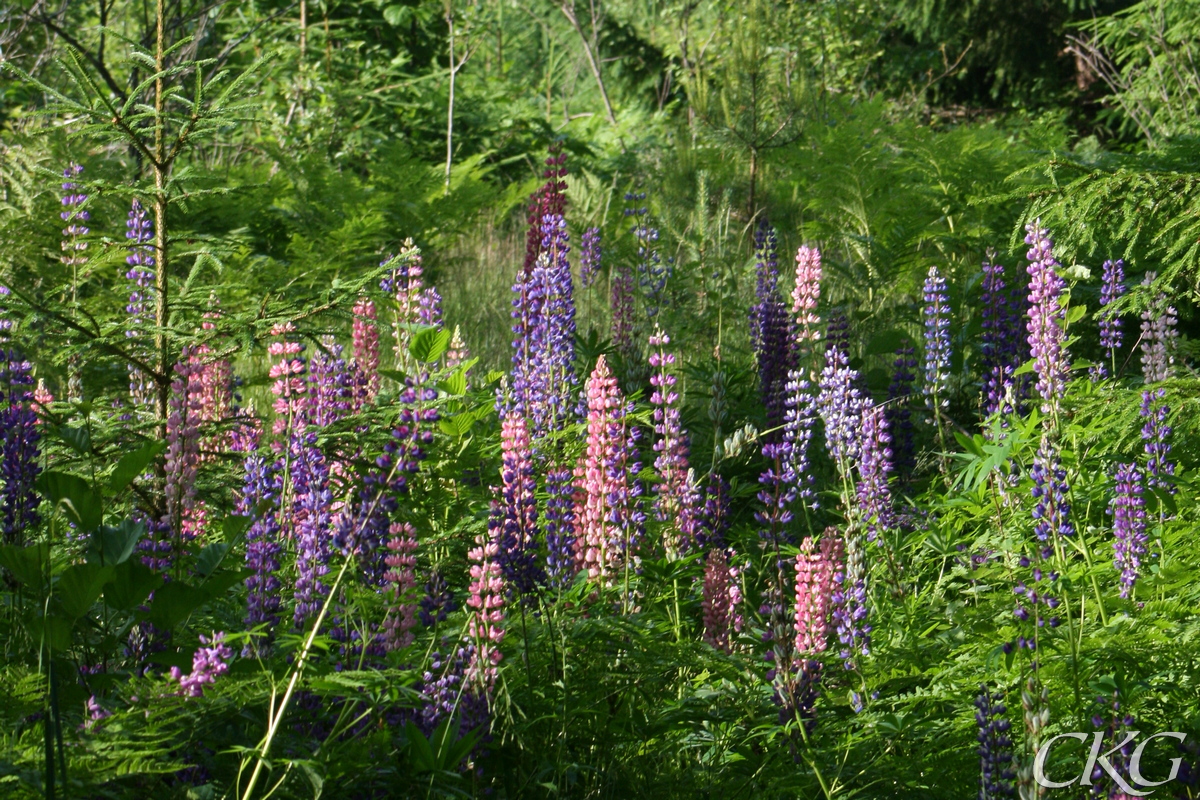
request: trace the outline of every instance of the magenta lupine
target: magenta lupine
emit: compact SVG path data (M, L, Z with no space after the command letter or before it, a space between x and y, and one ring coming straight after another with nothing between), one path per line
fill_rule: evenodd
M1036 388L1042 400L1042 413L1049 414L1054 412L1064 391L1069 374L1069 358L1066 348L1066 308L1063 293L1065 282L1058 273L1059 264L1053 255L1053 243L1047 230L1040 227L1040 221L1026 225L1027 236L1024 241L1031 246L1027 254L1029 281L1027 337L1037 379Z
M805 537L801 544L800 553L796 556L795 606L794 624L796 653L802 655L816 655L827 648L828 620L831 609L835 574L840 570L843 553L841 540L831 529L822 537L819 549L814 543L812 537Z
M465 676L466 683L481 694L490 698L493 694L498 665L503 657L500 647L504 637L504 584L498 559L500 546L494 524L489 526L489 530L476 538L475 546L468 551L468 558L471 564L467 604L469 610L468 635L473 645Z
M273 408L276 416L273 425L273 432L281 438L276 447L283 448L290 437L303 431L304 396L306 389L304 375L306 368L304 360L299 357L304 348L302 344L289 338L295 331L295 326L289 322L271 327L271 335L282 339L268 345L268 355L276 360L270 367L269 376L273 381L271 390L275 398Z
M201 422L211 423L223 421L232 414L233 403L232 380L232 367L229 361L214 355L211 347L205 343L195 349L192 360L202 367L199 377L201 389ZM201 326L203 331L212 331L216 329L216 322L221 316L219 301L215 293L210 293L207 310L204 314Z
M1126 599L1134 588L1142 561L1147 551L1147 541L1145 503L1143 496L1144 477L1139 467L1132 463L1122 463L1117 465L1115 474L1116 492L1109 505L1109 512L1113 518L1114 550L1114 564L1120 575L1121 583L1120 596Z
M947 396L951 353L950 331L950 310L945 278L934 264L929 269L924 285L924 341L925 345L923 390L927 406L934 410L935 417L950 403Z
M590 287L595 281L601 269L602 263L602 247L599 227L588 227L583 234L581 241L580 266L580 283L585 288Z
M756 302L751 310L751 339L755 355L761 401L766 412L767 438L772 441L781 438L786 408L788 374L795 368L795 355L793 346L792 323L779 287L779 278L777 266L777 238L775 230L762 218L755 232L756 286Z
M567 155L562 150L562 142L553 142L550 147L543 176L547 181L531 196L527 211L527 247L522 270L522 275L528 275L533 269L538 257L542 252L544 237L542 228L544 220L547 215L565 216L567 183L564 179L568 172L565 164Z
M534 591L543 579L537 556L539 533L536 485L532 446L526 420L520 413L513 411L503 416L501 432L502 464L499 497L493 508L498 528L498 550L495 559L508 585L521 594L528 594Z
M30 363L4 341L7 329L2 329L0 335L0 439L0 477L4 481L0 493L0 530L6 545L24 546L27 533L32 532L39 520L40 497L33 487L41 471L39 453L40 434L37 415L32 406Z
M1126 289L1123 259L1104 261L1102 271L1102 282L1100 294L1099 331L1100 344L1104 349L1106 362L1098 363L1093 371L1096 378L1105 378L1110 368L1115 376L1117 352L1123 344L1123 321L1120 316L1104 310L1125 294Z
M148 348L138 346L137 340L144 336L143 328L151 322L151 307L155 278L153 267L155 263L153 248L153 222L139 201L134 199L128 216L126 238L130 241L126 262L129 268L125 276L130 283L129 298L126 310L129 315L126 336L133 340L130 344L138 355L144 354ZM129 365L130 395L135 406L148 407L153 403L154 389L148 376L136 366Z
M702 591L703 629L703 640L711 646L725 653L730 653L732 648L731 641L732 635L740 630L738 607L741 598L736 571L731 567L729 556L722 548L714 547L706 558Z
M654 427L656 438L653 448L657 455L654 465L660 480L654 487L657 496L654 503L655 517L661 521L674 521L678 523L665 530L664 546L668 555L677 556L695 543L684 538L685 518L695 514L696 493L693 489L689 475L689 442L681 424L678 392L674 391L678 379L674 373L675 354L667 349L671 341L668 335L657 328L649 339L650 351L649 362L654 371L650 377Z
M200 458L200 443L199 428L202 399L202 390L199 379L201 367L191 362L189 349L185 347L181 355L181 361L173 367L176 377L171 386L167 427L167 449L165 457L166 497L166 513L162 520L178 538L183 535L184 522L192 513L196 499L196 479Z
M587 383L586 392L588 410L586 451L576 469L577 506L575 514L577 522L577 559L592 581L608 583L619 564L628 563L638 542L644 517L640 508L640 485L636 477L641 467L636 461L635 439L627 418L628 406L602 354Z
M858 512L866 523L867 541L883 543L881 536L895 528L895 514L889 482L892 465L891 438L883 411L878 405L864 409L861 420L861 453L858 462L859 480L857 486Z
M1173 429L1167 424L1170 413L1170 406L1163 401L1166 395L1165 389L1143 391L1140 417L1145 420L1141 433L1147 460L1146 474L1148 487L1162 489L1173 493L1175 489L1170 479L1175 475L1175 464L1168 459L1171 449L1170 437Z
M1178 335L1176 328L1177 320L1177 313L1175 308L1169 304L1166 295L1160 292L1155 296L1152 306L1141 314L1141 352L1140 357L1144 383L1148 384L1165 380L1172 376L1174 363L1174 345ZM1142 284L1146 286L1151 285L1157 276L1155 272L1148 272Z
M414 641L413 629L416 624L417 600L416 593L416 550L418 545L415 530L411 524L404 522L391 524L389 531L390 537L387 544L388 553L385 562L389 568L383 579L388 586L389 609L384 624L384 645L386 650L397 650L406 647Z
M202 634L199 638L201 645L194 653L191 673L185 675L179 667L170 667L170 678L180 683L181 694L187 697L203 697L204 687L214 684L217 678L226 673L233 653L230 647L224 643L225 633L219 632L207 637Z
M252 518L252 522L246 534L245 564L251 575L244 580L247 588L247 607L246 624L248 628L263 626L263 637L246 646L245 655L264 654L270 651L274 630L279 621L281 583L278 576L282 551L279 507L282 488L278 464L257 453L252 453L245 459L243 488L237 507L238 513Z
M820 297L820 286L823 275L821 256L819 249L802 246L798 249L795 259L795 282L792 294L792 311L795 318L796 330L796 339L801 349L812 350L820 339L820 318L816 312Z
M365 402L372 402L378 393L380 385L380 342L375 303L369 298L361 297L353 307L352 340L353 361L364 384Z

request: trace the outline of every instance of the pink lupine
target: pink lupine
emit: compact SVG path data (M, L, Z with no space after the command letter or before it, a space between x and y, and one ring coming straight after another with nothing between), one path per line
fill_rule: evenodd
M805 537L801 545L801 550L796 559L795 649L799 655L810 655L822 652L827 648L828 621L835 575L842 561L842 541L831 528L822 538L819 547L815 545L811 537Z
M640 487L635 478L641 467L634 460L633 437L628 425L626 402L602 354L586 386L588 412L586 452L576 468L578 538L576 543L578 560L593 581L607 582L618 563L636 547L643 519L638 503Z
M652 388L650 400L653 409L654 430L657 435L653 448L658 455L654 464L661 481L654 487L657 495L654 505L656 519L676 522L664 532L664 547L669 556L676 556L690 546L694 525L690 524L695 516L699 495L693 486L688 462L690 453L688 439L681 426L679 402L679 395L674 388L678 379L672 369L676 356L665 348L670 344L669 336L657 328L649 340L651 351L648 364L656 371L649 377Z
M796 318L797 330L796 337L800 346L815 344L820 338L820 318L816 313L820 296L820 285L823 273L820 250L802 245L797 252L796 261L795 285L792 293L793 305L793 312Z
M33 393L33 404L38 414L38 425L42 424L46 420L50 405L55 401L55 397L45 384L44 379L39 378L35 389Z
M411 239L406 239L396 260L397 265L381 283L381 288L395 295L396 315L393 327L397 361L403 365L409 360L408 348L414 334L414 328L421 326L441 326L440 296L434 287L427 287L423 279L422 256L420 250Z
M494 525L489 525L489 530L476 538L476 546L468 551L468 558L471 563L468 604L469 611L468 634L473 643L466 678L473 687L490 696L494 688L498 665L502 658L500 646L505 634L502 624L504 619L504 586L498 561L499 544Z
M733 634L741 631L743 622L740 610L742 598L737 567L731 566L729 554L719 548L713 548L708 555L705 566L702 600L704 631L704 641L722 652L729 653L732 648L731 638Z
M272 392L276 397L273 406L276 416L273 428L276 435L285 436L292 435L303 430L303 398L306 388L304 379L305 363L299 356L303 349L303 344L286 339L268 345L268 355L280 359L271 365L268 375L273 379ZM295 326L290 322L272 327L271 336L284 337L295 332Z
M379 333L375 303L368 298L362 297L357 301L352 310L354 317L352 328L352 346L354 363L365 383L365 398L367 402L373 401L378 392L380 384L379 368L380 364Z
M412 631L416 624L417 599L416 594L416 557L417 541L414 527L408 523L392 523L389 529L390 537L387 546L389 553L384 560L389 569L384 578L389 587L391 606L384 624L384 647L389 650L401 649L412 643L415 637Z
M199 430L201 399L201 389L199 379L200 367L191 362L189 349L185 347L181 359L174 367L176 377L171 386L170 410L167 421L166 484L166 514L161 521L176 535L183 535L183 522L190 515L196 499L196 478L200 456L199 443Z
M233 403L232 388L232 367L228 360L215 356L209 344L201 344L194 349L189 361L197 367L200 396L199 419L201 423L215 423L226 419L232 412ZM206 458L225 449L229 442L229 434L210 434L205 436ZM213 293L209 299L209 310L203 315L202 330L213 331L216 327L215 320L220 318L219 302Z

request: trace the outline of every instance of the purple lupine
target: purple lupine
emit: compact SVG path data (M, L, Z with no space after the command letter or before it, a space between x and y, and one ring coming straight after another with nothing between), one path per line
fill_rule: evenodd
M656 245L660 235L658 229L649 225L649 210L644 206L631 206L624 209L624 216L634 219L630 230L635 240L637 257L636 270L638 281L644 293L647 316L652 319L659 313L664 297L664 291L672 271L672 263L670 258L664 267ZM634 193L630 192L625 195L626 202L636 202L645 201L646 192Z
M191 673L184 675L179 667L170 667L170 678L179 682L182 694L187 697L202 697L205 686L214 684L216 679L227 672L229 662L233 656L232 650L224 643L225 633L219 632L207 637L202 634L199 638L201 646L194 653Z
M1170 406L1163 401L1166 395L1165 389L1143 391L1140 417L1145 420L1141 433L1147 460L1147 485L1151 488L1158 488L1174 493L1174 486L1169 479L1175 475L1175 464L1168 459L1171 449L1170 437L1173 429L1167 424L1170 413Z
M151 307L155 282L154 266L155 260L152 242L154 236L153 222L139 201L134 199L128 216L126 238L130 242L126 262L129 268L125 276L129 283L129 298L126 310L129 316L126 336L133 340L129 343L139 355L145 349L137 347L137 341L144 335L143 328L151 322ZM155 390L148 376L131 364L128 368L130 395L134 405L146 407L152 404Z
M570 583L578 569L575 557L576 527L574 500L574 487L572 470L561 467L551 467L546 472L545 485L547 496L544 527L547 546L547 559L546 572L551 584L557 586L564 586Z
M1027 235L1024 241L1031 246L1027 254L1029 281L1027 337L1037 379L1036 388L1042 400L1041 411L1046 414L1055 414L1069 376L1070 363L1065 341L1066 308L1063 294L1066 284L1057 271L1059 264L1053 254L1053 243L1047 230L1040 227L1040 220L1026 226Z
M502 403L498 398L497 410L502 412L510 410L531 416L536 408L544 412L546 402L544 380L545 374L539 370L543 363L547 330L545 307L547 286L544 280L547 270L543 253L528 271L520 273L512 288L513 294L511 315L513 322L511 330L513 334L509 394Z
M983 277L981 298L982 316L981 354L982 408L985 416L1001 413L1008 414L1017 411L1015 402L1018 388L1013 372L1022 364L1021 323L1024 299L1018 286L1008 286L1003 265L996 263L994 251L989 251L983 265Z
M1176 329L1177 319L1176 309L1168 303L1166 295L1160 292L1155 296L1151 307L1141 314L1141 363L1144 383L1148 384L1165 380L1172 376L1174 361L1174 344L1178 334ZM1156 272L1147 272L1142 285L1150 286L1157 277Z
M583 234L581 241L580 264L580 283L585 288L589 287L594 283L602 265L602 249L600 231L599 227L588 227Z
M444 656L436 651L432 655L428 668L423 672L420 693L423 705L417 725L426 736L430 736L443 720L457 715L459 721L456 739L478 728L486 729L489 720L488 699L465 685L467 668L472 656L472 645L456 647L452 656Z
M396 313L393 329L396 355L399 364L408 366L410 358L408 348L419 326L441 326L440 296L433 287L426 287L423 278L423 259L420 250L411 239L406 239L395 259L386 259L383 264L394 262L394 266L380 282L380 289L394 296Z
M755 233L756 283L756 302L751 311L751 336L758 372L760 394L767 418L767 437L771 440L779 440L784 422L788 374L795 366L791 317L779 287L779 282L776 231L762 218Z
M799 370L791 370L785 389L785 430L784 437L792 443L790 451L791 468L796 484L798 496L811 511L819 507L815 488L815 474L811 468L810 449L817 418L817 399L810 382L802 376Z
M690 450L687 434L683 431L680 417L679 396L675 389L677 377L674 373L675 355L666 348L672 340L658 327L649 339L650 348L649 363L654 371L650 378L652 390L650 399L656 436L653 448L657 455L654 465L660 479L654 488L657 496L654 503L655 517L661 521L676 521L675 525L664 532L665 551L672 556L678 555L691 546L690 535L693 531L685 531L694 516L695 493L692 488L689 461Z
M570 249L565 220L559 215L549 215L544 219L542 248L545 258L534 267L534 280L540 280L544 287L542 295L545 330L541 351L537 355L538 380L544 387L545 409L543 418L539 420L535 406L534 424L530 432L535 441L550 431L559 431L568 420L572 407L571 396L578 383L574 365L575 355L576 314L573 283L568 255Z
M259 454L251 454L245 460L243 489L238 504L238 513L253 519L246 535L245 564L252 574L244 580L247 590L246 628L265 626L264 637L246 645L244 655L263 654L270 652L274 629L279 621L281 583L278 576L282 546L280 540L279 502L282 487L278 464Z
M1100 681L1107 693L1097 696L1096 702L1101 708L1091 719L1093 726L1103 732L1102 747L1111 768L1112 773L1096 764L1089 775L1092 796L1101 796L1117 800L1128 800L1132 797L1145 796L1140 794L1130 794L1139 783L1130 784L1131 758L1134 752L1134 736L1129 733L1136 725L1134 717L1123 709L1121 691L1109 677ZM1186 797L1184 793L1176 797Z
M825 337L827 355L830 350L837 350L843 354L848 364L849 357L850 336L849 332L850 322L844 311L836 310L829 317L826 327Z
M1106 376L1110 367L1115 377L1117 352L1123 344L1123 321L1118 314L1105 313L1104 309L1124 295L1126 290L1123 259L1107 260L1103 263L1102 285L1100 293L1099 336L1101 345L1104 349L1107 363L1102 362L1096 365L1094 372L1096 378L1102 378Z
M847 355L841 347L832 345L832 336L826 351L826 361L820 377L819 391L816 401L820 415L824 422L827 450L837 464L841 473L848 476L850 465L857 460L860 450L860 438L862 407L862 396L856 385L859 373L849 367Z
M331 536L333 493L330 483L330 467L323 454L315 444L315 434L306 434L306 441L296 448L291 466L292 472L294 531L296 542L296 576L294 593L295 601L293 620L297 629L304 629L308 620L316 615L328 590L321 579L329 572L329 540Z
M846 670L854 670L856 654L869 655L872 626L866 623L868 611L867 575L861 537L856 532L845 536L846 560L834 577L835 588L831 600L833 622L841 645L840 655Z
M774 684L776 702L784 708L788 705L794 642L791 633L792 627L787 605L791 561L782 555L780 548L792 539L790 529L794 516L792 506L797 496L795 475L792 469L792 449L791 432L786 429L779 441L764 443L761 453L769 466L759 477L760 489L757 496L763 508L755 511L755 520L760 526L759 535L774 567L769 573L768 584L763 594L763 604L760 611L767 620L767 629L763 638L772 645L765 657L772 665L766 678Z
M888 401L885 406L885 415L888 427L892 434L893 463L902 480L916 469L914 429L912 418L912 399L915 393L917 360L911 343L905 341L896 351L893 366L894 370L888 390Z
M925 305L923 309L925 350L923 391L927 406L933 410L936 417L949 403L947 396L951 351L950 332L950 313L946 280L935 265L930 267L924 285L924 299Z
M986 685L982 685L975 701L978 748L977 752L980 759L980 784L978 800L995 800L1013 796L1016 773L1013 767L1013 745L1010 733L1011 725L1005 717L1007 710L1004 704L1004 693L999 691L991 692Z
M1120 597L1127 598L1134 587L1142 560L1147 551L1146 517L1143 490L1144 477L1139 467L1132 463L1122 463L1117 465L1115 474L1116 492L1109 505L1109 512L1113 518L1114 550L1114 564L1121 577Z
M40 520L38 510L41 499L33 487L41 471L39 463L39 446L40 434L37 415L31 404L33 380L30 375L31 365L16 350L2 346L5 336L0 336L0 404L0 473L4 481L0 493L0 530L5 544L23 546L26 534L32 532Z
M611 341L615 351L628 357L633 348L633 333L636 322L634 298L634 275L629 267L621 265L614 268L611 280Z
M323 428L350 414L356 402L355 376L342 354L342 346L328 337L322 343L322 350L309 359L307 377L308 386L304 396L304 406L303 413L306 423Z
M518 592L525 595L532 593L542 581L543 575L537 563L537 551L539 535L536 482L531 441L525 417L514 411L506 414L502 422L502 451L501 484L497 501L493 503L492 519L498 530L497 541L498 545L497 562L506 581Z
M874 542L883 534L893 529L895 524L895 514L888 482L892 467L891 438L883 411L879 406L863 409L861 428L862 448L858 462L859 480L857 486L858 509L866 523L867 541Z
M72 274L72 304L76 299L75 294L78 281L78 271L88 260L84 252L89 244L84 238L91 232L85 223L91 218L89 212L82 207L88 197L75 182L83 170L82 166L73 162L63 172L64 181L61 186L64 194L61 200L64 209L60 215L66 226L62 231L61 247L64 254L61 258L62 263L70 269ZM68 360L68 374L67 393L69 401L76 402L83 399L82 368L78 355L72 354Z
M425 593L419 604L419 616L421 623L427 627L431 627L446 620L448 614L458 609L458 605L455 601L453 593L439 569L434 566L425 585Z
M1053 611L1061 602L1050 593L1059 575L1043 566L1055 553L1055 543L1061 537L1073 536L1075 531L1070 519L1071 508L1065 470L1062 465L1057 443L1048 435L1042 441L1029 473L1034 485L1031 493L1036 502L1032 513L1037 541L1033 543L1034 558L1022 557L1019 563L1023 569L1030 569L1029 577L1014 586L1014 593L1019 598L1013 614L1019 622L1031 624L1033 636L1019 634L1016 646L1033 650L1037 650L1037 633L1047 625L1052 628L1057 627L1060 621L1056 615L1046 616L1043 608Z
M699 509L696 536L697 546L703 548L720 548L725 546L725 537L731 527L730 490L729 483L721 476L715 473L710 475L707 483L704 487L702 497L703 502Z

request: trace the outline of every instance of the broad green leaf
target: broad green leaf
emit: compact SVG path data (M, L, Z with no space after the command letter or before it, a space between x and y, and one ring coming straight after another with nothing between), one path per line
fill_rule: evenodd
M165 583L162 577L139 560L135 559L119 565L115 570L115 578L104 588L104 597L107 604L116 610L130 610L143 603L149 595Z
M210 599L209 593L203 589L191 586L179 580L166 584L155 591L154 598L151 604L147 619L156 626L164 630L173 630Z
M143 473L153 460L166 447L165 443L156 441L148 443L137 449L122 456L109 479L109 489L114 494L120 493L130 485L134 479Z
M57 435L77 452L85 456L89 454L91 443L90 434L86 428L61 425L56 430Z
M467 381L465 371L461 368L456 370L444 380L438 383L438 388L452 396L458 396L465 393L467 386Z
M63 473L49 471L42 473L37 482L37 489L56 506L61 506L66 516L84 532L93 530L99 526L102 520L102 504L85 480L77 476Z
M145 524L125 518L117 527L102 526L92 533L87 553L88 559L102 565L114 566L125 562L133 553L138 542L145 533Z
M230 545L225 542L217 542L208 545L201 551L195 562L194 570L197 575L206 578L214 572L228 553Z
M46 572L50 562L50 544L40 543L21 548L13 545L0 545L0 564L18 581L39 596L41 596Z
M229 514L222 521L222 535L225 543L231 545L241 538L249 528L254 520L249 516Z
M83 616L92 606L100 596L105 585L114 576L114 567L91 563L70 565L62 574L55 585L55 593L68 617L74 619Z
M409 353L413 358L422 363L431 363L440 359L447 349L451 335L446 329L428 328L421 331L414 336L409 346Z

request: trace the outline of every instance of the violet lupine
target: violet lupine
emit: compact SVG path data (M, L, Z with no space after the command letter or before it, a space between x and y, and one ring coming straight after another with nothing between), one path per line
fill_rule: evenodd
M499 534L493 518L488 530L477 537L475 546L468 551L470 580L467 603L469 611L468 634L473 645L465 675L465 682L481 694L490 698L494 689L497 667L502 657L500 645L504 637L504 585L498 560L500 551Z
M3 480L3 487L0 491L0 530L6 545L24 546L26 533L32 531L39 521L40 498L34 487L41 470L39 463L39 442L41 437L37 415L30 403L32 379L30 375L31 365L14 349L0 346L0 414L0 476Z
M888 480L893 468L892 463L891 438L883 411L879 406L863 409L861 420L861 451L858 463L859 480L857 486L858 512L866 524L867 541L884 544L882 536L895 528L895 512Z
M816 405L824 424L827 449L843 476L849 476L850 466L857 461L861 447L860 440L863 399L856 385L859 376L857 371L849 367L847 355L843 348L831 345L827 347L825 365L821 373Z
M541 369L547 335L545 308L546 285L544 280L546 272L545 259L542 255L529 272L519 274L513 286L512 313L513 353L509 396L497 401L497 410L501 412L509 410L532 415L535 407L544 411L546 401L544 380L545 374Z
M810 537L805 537L796 558L795 603L794 628L796 653L802 655L814 655L824 651L827 646L828 620L831 609L835 575L840 570L843 556L841 537L826 534L821 540L819 548Z
M1146 478L1148 487L1163 489L1173 493L1175 488L1169 479L1175 475L1175 464L1168 459L1171 449L1170 437L1173 429L1167 424L1170 413L1170 406L1163 401L1166 395L1165 389L1143 391L1139 417L1145 420L1141 433L1147 460Z
M434 566L425 585L425 593L419 604L419 616L421 623L427 627L433 627L439 623L445 621L449 613L457 610L458 606L451 590L440 570Z
M1104 261L1102 271L1102 282L1100 294L1099 333L1100 343L1105 352L1106 362L1095 365L1094 374L1096 378L1105 378L1110 368L1115 376L1117 352L1123 344L1123 321L1120 316L1105 312L1104 309L1122 297L1126 291L1124 264L1122 259Z
M575 556L576 544L576 518L574 497L575 491L572 470L552 465L546 472L545 487L548 496L545 514L545 533L547 552L546 574L552 585L562 587L570 583L579 569Z
M585 386L588 409L586 450L575 470L576 489L577 559L592 581L608 583L619 565L623 563L628 567L639 541L644 520L640 505L641 486L636 477L641 467L636 460L636 436L627 419L629 408L602 354Z
M730 510L730 485L721 475L715 473L710 475L701 495L697 499L697 509L696 542L698 547L725 547L725 537L731 525Z
M1051 436L1044 436L1029 473L1033 483L1032 495L1036 502L1032 515L1035 521L1034 532L1038 541L1033 543L1034 558L1021 557L1020 566L1031 569L1029 578L1018 583L1013 591L1019 598L1013 615L1022 623L1031 623L1033 636L1018 635L1017 646L1033 650L1038 648L1037 633L1047 625L1057 627L1060 621L1056 615L1046 616L1046 611L1053 611L1061 602L1050 593L1058 577L1057 573L1042 566L1054 555L1056 542L1062 537L1074 536L1074 527L1070 520L1071 509L1068 487L1057 444Z
M983 277L981 299L982 319L981 350L982 409L986 417L1001 411L1006 414L1017 411L1013 402L1015 394L1014 373L1022 362L1021 327L1020 320L1024 314L1013 301L1014 296L1018 304L1024 304L1019 288L1008 286L1003 265L996 263L994 251L989 251L987 259L983 263Z
M247 645L245 655L270 652L274 629L278 623L281 605L279 571L282 551L279 509L282 482L277 463L253 452L245 460L243 489L238 504L238 513L253 518L246 535L245 564L252 574L245 580L247 591L247 610L246 623L248 628L264 627L264 638Z
M1165 294L1159 292L1154 299L1152 306L1141 314L1141 353L1140 357L1144 383L1148 384L1165 380L1172 376L1174 361L1174 343L1178 335L1176 328L1177 320L1176 308L1169 305ZM1155 272L1148 272L1142 285L1150 286L1157 277Z
M602 247L599 227L589 227L584 232L581 239L580 266L580 285L585 288L589 287L594 283L602 265Z
M815 489L815 475L811 468L810 448L818 415L816 396L809 380L803 378L800 370L792 370L788 376L788 382L785 387L786 396L784 420L785 424L784 438L791 442L790 454L791 462L790 466L797 488L797 496L805 502L807 510L815 510L819 505Z
M293 621L296 628L303 631L308 620L316 615L328 590L321 579L329 572L330 544L334 498L330 482L330 466L321 450L311 441L305 441L296 448L291 466L292 490L294 494L293 507L297 575L295 580Z
M83 730L89 731L93 729L99 722L112 716L112 712L105 709L101 706L94 694L89 697L85 704L85 713L87 717L79 727Z
M924 285L924 299L925 305L923 309L925 353L924 358L924 378L923 389L927 406L933 410L936 418L949 403L947 395L951 352L950 331L950 311L945 278L934 264L929 269Z
M689 527L685 518L694 516L695 495L689 476L689 443L687 435L682 429L678 394L675 390L678 377L674 374L675 354L667 349L671 341L667 334L657 328L649 340L650 349L649 364L655 370L650 377L654 427L656 438L653 448L657 455L654 465L661 481L653 487L657 495L654 503L655 519L677 523L664 531L664 547L670 557L678 556L693 544L686 535L684 528Z
M541 404L533 403L531 435L537 441L549 432L561 430L572 410L571 396L578 381L574 367L576 326L573 282L568 258L569 246L565 220L559 215L549 215L544 219L542 248L544 258L538 261L532 274L532 280L542 285L542 314L544 318L544 332L540 338L540 347L535 353L534 382L539 386L534 395L540 398Z
M1009 733L1011 725L1005 717L1007 710L1003 703L1004 697L1002 692L991 692L986 685L982 685L975 701L978 748L977 752L980 759L980 784L978 800L995 800L1013 796L1016 773L1013 769L1013 744Z
M1066 348L1066 308L1063 294L1066 284L1057 271L1059 264L1053 255L1053 243L1047 230L1040 228L1040 220L1026 226L1027 234L1025 240L1031 247L1027 254L1029 281L1027 337L1037 379L1036 388L1042 400L1042 413L1055 415L1069 375L1069 358Z
M845 562L843 567L835 576L835 589L832 600L832 616L841 647L840 655L845 669L852 670L855 666L854 660L857 654L869 655L871 626L865 622L868 615L865 556L859 534L852 531L845 538Z
M914 348L907 341L896 350L892 378L888 390L888 399L884 411L888 428L892 433L893 464L902 481L913 473L916 465L914 426L912 420L912 400L915 394L917 361Z
M1147 551L1146 515L1143 494L1144 477L1140 468L1134 463L1122 463L1117 465L1115 474L1116 492L1109 505L1109 512L1113 518L1114 550L1114 565L1120 574L1121 582L1120 597L1127 598L1133 589L1138 577L1141 562Z
M378 393L380 385L380 343L376 308L373 300L361 296L353 307L352 340L353 362L364 385L365 402L372 402Z
M637 258L636 269L639 284L644 292L646 314L651 319L657 316L664 298L664 291L672 271L672 262L670 258L664 267L655 243L659 240L659 230L649 225L649 210L644 206L626 207L623 214L628 218L633 218L633 225L630 229L635 241ZM625 202L636 202L645 201L646 192L633 193L625 193Z
M792 311L795 318L796 332L796 340L800 348L807 351L814 349L821 336L819 326L821 321L816 312L820 297L820 286L823 275L821 256L819 249L801 246L796 254L795 282L792 294L793 305Z
M767 437L776 441L781 435L780 429L784 423L788 376L795 366L795 356L792 344L792 323L779 287L777 252L777 238L775 230L763 218L755 233L756 285L756 302L751 311L751 336L758 372L760 397L766 411Z
M1092 796L1103 796L1113 800L1129 800L1149 794L1136 791L1150 782L1131 781L1131 757L1135 751L1134 741L1137 731L1130 732L1136 725L1135 718L1123 708L1121 690L1109 679L1100 681L1111 686L1111 692L1105 686L1105 693L1096 697L1096 703L1101 707L1091 719L1093 726L1101 731L1102 747L1111 770L1103 768L1096 763L1089 776ZM1181 798L1187 794L1178 794Z
M178 538L182 536L185 522L191 515L196 501L196 479L200 458L200 445L199 428L201 403L200 366L191 362L189 349L185 347L181 355L181 361L174 366L176 378L172 383L167 422L167 449L165 457L166 497L166 513L162 520Z
M836 310L830 316L826 325L825 340L827 353L831 350L841 351L848 363L849 357L850 336L849 331L850 322L844 311Z
M382 263L394 266L380 283L380 288L394 296L396 309L393 329L397 362L404 367L410 366L409 347L417 329L423 326L441 326L440 297L433 287L426 287L423 277L423 259L420 251L411 238L405 240L398 255Z
M732 651L731 637L741 630L742 622L739 610L741 595L737 569L731 565L729 555L722 548L714 547L706 558L702 591L703 629L703 640L716 649L728 654Z
M626 266L619 266L614 269L611 279L611 340L615 351L626 356L633 350L633 333L635 325L634 278L632 271Z
M416 550L418 546L415 529L407 522L392 523L389 530L390 537L387 544L388 554L385 560L388 570L383 579L388 586L388 597L389 609L384 622L384 648L390 651L401 649L411 644L414 640L413 629L416 625L417 599L415 595L416 583Z
M536 482L531 441L525 417L516 411L506 414L502 420L501 437L502 461L499 500L492 506L498 532L498 547L496 561L508 585L523 595L531 594L542 581L543 576L537 562L537 552L539 535Z
M224 643L225 633L219 632L207 637L202 634L199 638L201 645L194 653L191 673L185 675L179 667L170 667L170 679L180 682L181 694L187 697L203 697L204 687L214 684L217 678L226 673L234 652Z
M126 310L129 315L126 336L137 341L144 335L143 328L151 322L150 312L155 280L154 268L155 262L153 247L153 222L139 201L134 199L128 216L126 238L130 241L126 262L129 268L125 276L130 284L130 294ZM154 389L148 376L136 366L129 365L130 394L134 406L148 407L153 403ZM143 355L147 348L137 346L137 342L133 340L134 351Z
M306 390L304 396L304 416L306 423L323 428L345 417L354 410L356 388L354 384L355 379L350 367L342 356L342 346L328 337L322 342L323 348L309 360Z
M432 653L428 667L422 676L420 693L424 704L417 722L419 728L426 737L431 737L438 726L446 719L457 715L459 721L457 735L459 739L471 731L487 725L489 713L487 696L464 684L468 663L472 657L472 646L458 646L451 655L443 655L436 651Z

